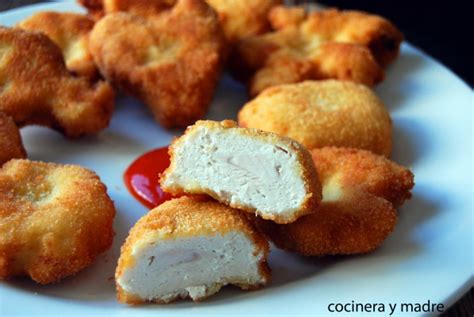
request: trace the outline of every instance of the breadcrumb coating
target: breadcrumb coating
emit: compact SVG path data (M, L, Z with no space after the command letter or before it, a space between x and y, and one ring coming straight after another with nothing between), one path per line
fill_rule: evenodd
M225 45L225 39L215 12L203 0L178 0L175 5L162 10L163 1L149 2L113 1L117 8L96 23L90 37L90 46L93 57L103 75L116 86L141 99L151 110L156 120L165 127L183 127L193 123L204 115L211 101L222 67Z
M94 25L94 20L87 16L81 14L47 11L41 11L18 23L17 27L26 30L40 32L47 36L61 49L67 68L72 72L78 75L94 78L98 75L98 72L88 48L88 40L89 34Z
M239 126L255 128L276 133L293 139L300 143L309 150L326 146L335 146L361 148L379 154L390 156L392 149L392 122L390 116L383 103L371 90L363 85L335 80L327 80L323 81L307 81L295 84L282 85L269 88L254 99L245 104L238 114Z
M0 171L0 279L6 279L16 276L28 276L36 282L42 284L54 283L65 277L73 275L91 264L97 255L105 251L111 246L114 233L112 227L115 211L113 203L107 194L105 186L94 172L78 166L38 162L14 159L4 164Z
M13 121L10 117L1 112L0 113L0 167L6 162L14 158L26 158L26 153L24 149L22 141L21 136L17 127Z
M121 249L121 253L115 275L116 281L127 270L135 265L135 259L132 254L133 249L144 243L151 241L161 244L177 239L207 236L224 235L230 232L239 232L245 234L255 245L255 254L263 252L264 256L259 264L259 271L265 281L269 281L271 273L266 260L269 250L268 242L256 229L243 213L219 203L206 197L195 197L183 196L168 201L151 210L134 225ZM146 301L137 296L126 292L117 283L118 300L123 303L134 304L139 304ZM231 283L243 289L253 289L261 287L261 284L253 285L244 280L240 281L232 281ZM165 303L167 302L157 298L152 300L157 303Z
M73 76L65 66L61 50L46 35L14 28L8 28L0 27L0 110L11 116L19 127L32 124L47 126L59 131L69 137L77 137L85 135L95 134L107 127L111 117L114 105L114 93L109 84L103 81L93 82L89 78Z
M274 85L295 83L310 79L318 80L331 78L352 81L372 86L382 81L384 77L384 67L398 55L399 46L403 38L402 34L388 21L380 17L363 12L349 11L340 11L333 9L306 13L303 8L288 8L281 6L276 6L269 12L269 19L276 31L244 38L237 46L232 58L232 64L236 77L248 83L250 96L256 96L265 89Z
M323 185L323 201L314 213L305 216L290 224L284 225L277 224L257 218L255 220L259 228L280 248L308 256L318 256L342 254L358 254L370 252L378 248L393 230L397 222L397 213L395 208L400 206L411 197L411 190L414 185L413 174L407 169L394 163L382 156L376 155L368 151L346 148L327 147L313 150L312 155Z

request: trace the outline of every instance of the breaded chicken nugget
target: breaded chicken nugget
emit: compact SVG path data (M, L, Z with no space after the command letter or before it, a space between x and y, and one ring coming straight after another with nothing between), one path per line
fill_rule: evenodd
M410 171L392 162L385 158L363 150L328 147L313 150L312 154L323 186L323 201L314 213L301 217L295 222L285 225L281 225L261 219L256 219L257 226L280 248L308 256L317 256L341 254L355 254L371 252L381 245L388 235L392 232L397 221L397 213L395 208L411 197L411 190L414 184L413 175Z
M278 30L274 32L245 38L237 46L232 58L232 64L237 77L248 82L250 95L255 96L266 88L279 84L294 83L309 79L326 79L331 78L352 81L370 86L374 85L381 81L384 76L383 67L396 57L402 37L401 33L389 22L380 17L361 12L329 10L312 12L307 14L301 9L287 9L283 7L274 7L269 15L274 27Z
M77 2L88 10L88 14L93 18L97 20L103 17L104 13L103 6L103 1L101 0L77 0Z
M148 105L157 120L165 127L187 126L204 115L212 98L220 73L225 40L215 12L201 0L179 0L173 7L156 14L140 14L142 6L132 6L131 11L108 14L96 24L91 34L90 41L91 52L102 74L113 83L139 98ZM149 6L149 12L154 12L152 4L167 3L163 1L154 1Z
M240 126L270 131L293 139L300 143L309 150L326 146L338 146L359 148L369 150L375 153L389 156L392 148L392 125L390 116L382 102L371 90L363 85L354 83L334 80L327 80L323 81L307 81L295 84L282 85L269 88L245 105L240 111L238 117Z
M169 150L171 163L160 179L162 189L173 194L189 193L194 194L207 194L226 204L258 215L265 219L270 219L279 223L288 223L307 213L312 212L321 200L321 189L316 171L309 152L295 141L270 133L253 129L238 128L234 121L227 120L222 122L208 121L199 121L187 129L184 135L174 141Z
M94 25L94 21L89 17L79 14L43 11L39 12L20 22L17 26L25 30L36 31L43 33L49 37L55 44L59 46L63 54L66 65L69 70L74 73L82 76L93 77L97 76L98 72L88 48L88 36Z
M279 30L286 28L297 27L306 22L304 31L309 33L316 34L324 41L330 41L360 44L369 48L377 61L383 68L392 62L398 56L400 44L403 40L403 34L389 21L383 17L359 11L329 9L325 10L305 12L305 9L301 7L294 7L276 6L271 9L268 18L274 29Z
M93 82L86 78L74 76L66 69L60 49L44 34L15 29L0 27L0 110L11 116L18 126L33 124L48 126L61 132L70 137L76 137L87 134L94 134L107 127L112 114L114 101L114 94L109 84L103 81Z
M111 246L113 235L112 223L115 213L114 205L106 192L106 188L95 173L79 166L54 164L15 159L4 164L0 171L0 279L26 275L38 283L45 284L56 282L67 276L73 275L91 264L98 254L103 252Z
M23 146L21 136L17 127L13 121L10 117L1 112L0 113L0 167L6 162L14 158L26 158L26 153Z
M219 16L219 19L227 39L229 43L234 43L245 37L264 33L270 30L270 25L267 17L268 13L272 7L283 2L280 0L229 0L224 1L220 0L206 0L206 2L216 10Z
M261 234L256 231L245 215L236 210L211 200L207 201L202 198L181 197L164 203L152 210L136 223L122 248L115 276L119 301L123 303L137 304L149 301L160 303L168 303L179 298L191 298L196 302L218 292L223 285L234 284L243 289L254 289L265 285L270 277L270 271L267 265L268 243Z

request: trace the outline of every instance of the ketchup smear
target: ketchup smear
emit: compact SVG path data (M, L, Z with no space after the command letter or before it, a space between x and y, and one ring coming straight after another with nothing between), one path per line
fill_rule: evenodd
M128 189L141 203L150 208L153 208L174 197L174 196L163 191L160 186L159 183L160 174L170 165L170 159L168 153L168 147L163 147L151 151L144 154L139 157L129 166L124 175L124 180Z

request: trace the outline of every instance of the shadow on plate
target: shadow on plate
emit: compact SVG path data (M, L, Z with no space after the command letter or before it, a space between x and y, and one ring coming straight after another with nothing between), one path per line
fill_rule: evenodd
M375 88L376 93L380 96L390 111L393 111L401 107L407 99L419 90L418 83L410 78L414 78L417 71L425 66L427 62L423 56L412 50L403 50L397 60L387 69L385 76L385 80Z
M409 168L424 157L428 157L430 154L431 140L421 125L416 120L405 118L394 118L393 127L393 143L392 160L400 164Z

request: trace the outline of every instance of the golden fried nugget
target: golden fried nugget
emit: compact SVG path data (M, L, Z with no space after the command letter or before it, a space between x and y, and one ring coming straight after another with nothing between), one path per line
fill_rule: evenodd
M383 67L396 57L402 37L401 33L389 22L380 17L361 12L329 10L312 12L307 14L302 9L294 8L288 9L278 6L272 9L269 14L270 20L277 31L245 38L238 44L232 58L232 64L237 78L248 82L250 96L255 96L266 88L279 84L294 83L310 79L326 79L331 78L343 80L348 80L372 86L383 80L384 74Z
M224 1L220 0L206 0L207 3L217 11L222 26L228 42L232 44L245 37L264 33L270 30L270 25L267 18L268 13L273 6L281 3L281 0L228 0Z
M103 8L103 1L101 0L77 0L77 2L88 10L88 14L93 18L97 20L103 17L104 13Z
M98 75L98 72L88 48L88 36L94 25L94 21L90 18L80 14L42 11L35 14L19 23L16 27L31 31L37 31L43 33L49 37L55 44L59 46L62 51L67 68L72 72L81 76L85 76L93 78Z
M389 21L383 17L359 11L330 9L317 11L305 12L304 8L300 7L296 7L274 6L269 13L269 20L275 30L280 30L286 28L297 27L304 24L304 32L316 34L320 37L322 41L329 41L359 44L369 48L377 61L383 68L392 62L398 56L400 44L403 40L403 34Z
M67 276L73 275L91 264L98 254L103 252L111 246L113 235L112 223L115 213L115 208L106 191L106 187L95 173L79 166L54 164L14 159L3 165L0 171L0 280L16 276L28 276L38 283L45 284L56 282Z
M173 194L206 194L232 207L241 209L279 223L287 223L292 222L303 215L312 212L321 200L321 187L310 155L306 149L293 140L275 134L254 129L238 128L235 121L227 120L218 122L210 121L198 121L195 125L188 127L184 135L174 141L169 150L171 161L169 168L162 174L160 182L162 189Z
M381 245L395 227L397 220L397 213L395 208L411 197L411 190L414 184L413 175L410 171L392 162L384 157L362 150L344 148L326 147L326 148L312 150L313 159L318 171L323 187L323 201L314 213L301 217L295 222L285 225L281 225L261 219L255 219L256 223L279 248L309 256L317 256L341 254L355 254L371 252Z
M26 158L26 153L23 146L21 136L17 127L13 121L10 117L1 112L0 113L0 167L6 162L14 158Z
M141 15L132 12L141 12L135 6L131 12L118 12L108 14L96 24L91 34L90 43L92 54L100 70L108 80L144 101L149 107L157 120L165 127L180 127L188 125L204 115L213 96L221 68L225 40L215 12L201 0L179 0L173 7L158 14Z
M216 293L223 285L232 284L244 289L254 289L265 285L270 278L270 271L267 264L269 246L263 235L259 233L244 215L238 211L214 201L201 198L181 197L166 202L152 210L138 221L132 229L122 249L115 275L119 301L123 303L138 304L148 301L160 303L168 303L176 299L190 297L196 302Z
M61 51L46 35L22 30L0 27L0 110L11 116L18 126L36 124L50 127L63 133L69 137L76 137L88 134L94 134L107 127L112 114L114 103L114 93L109 84L103 81L93 82L86 78L72 75L67 69L64 63Z
M238 117L240 126L260 129L273 132L294 139L310 150L326 146L338 146L359 148L369 150L375 153L389 156L392 148L392 125L390 116L383 103L370 89L363 85L354 83L335 80L326 80L322 81L307 81L300 83L276 86L268 88L257 97L246 104L240 111Z

